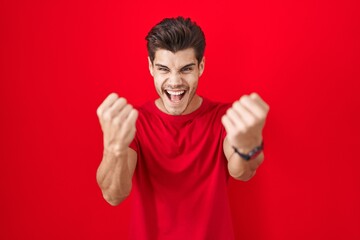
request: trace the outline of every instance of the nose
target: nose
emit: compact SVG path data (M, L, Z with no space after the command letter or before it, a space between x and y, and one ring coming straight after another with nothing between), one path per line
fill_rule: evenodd
M168 84L173 86L180 85L182 83L181 74L178 72L173 72L175 73L171 73L168 80Z

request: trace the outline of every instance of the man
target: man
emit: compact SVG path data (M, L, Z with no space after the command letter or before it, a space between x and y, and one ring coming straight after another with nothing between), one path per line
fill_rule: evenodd
M133 206L130 239L234 239L226 188L228 176L245 181L253 177L259 165L263 162L264 156L262 150L262 133L269 107L257 94L245 95L231 105L213 102L196 94L198 81L204 70L205 64L204 52L205 46L204 34L198 25L190 20L179 17L170 19L165 19L151 29L146 38L147 42L149 69L154 81L159 98L140 107L136 110L123 98L114 93L110 94L98 108L97 112L104 136L104 151L103 158L97 172L97 180L106 201L115 206L122 202L131 192L133 196Z

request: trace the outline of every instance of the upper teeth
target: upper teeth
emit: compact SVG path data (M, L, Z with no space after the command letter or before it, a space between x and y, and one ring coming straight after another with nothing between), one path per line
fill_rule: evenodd
M167 90L167 92L171 95L180 95L184 93L186 91L173 91Z

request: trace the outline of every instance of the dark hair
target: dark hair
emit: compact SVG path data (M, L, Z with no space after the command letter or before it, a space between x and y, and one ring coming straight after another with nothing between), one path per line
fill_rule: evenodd
M199 26L189 18L178 17L176 18L166 18L152 28L146 37L148 54L152 63L153 63L155 56L155 52L159 49L163 49L168 50L174 53L180 50L184 50L188 48L194 48L195 54L199 64L203 58L205 47L205 37L203 32Z

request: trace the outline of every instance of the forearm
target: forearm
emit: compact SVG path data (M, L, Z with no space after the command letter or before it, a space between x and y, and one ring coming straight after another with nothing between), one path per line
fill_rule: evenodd
M229 157L228 162L228 169L231 176L238 180L247 181L251 179L255 174L257 169L261 164L264 160L264 156L263 152L260 154L254 159L247 161L243 159L237 154L235 152Z
M105 150L103 156L101 163L97 171L97 180L98 184L102 191L105 200L110 204L114 206L120 203L130 194L132 185L132 175L129 168L128 161L128 153L126 150L115 154L111 152Z
M223 146L225 155L228 161L228 168L230 175L237 179L247 181L255 174L256 170L263 161L264 157L263 153L257 155L262 149L262 133L269 110L269 106L264 102L258 94L252 93L253 94L241 96L240 100L234 102L232 106L227 110L225 115L221 119L227 134ZM248 161L244 160L246 159L251 159ZM233 151L235 147L236 152Z

